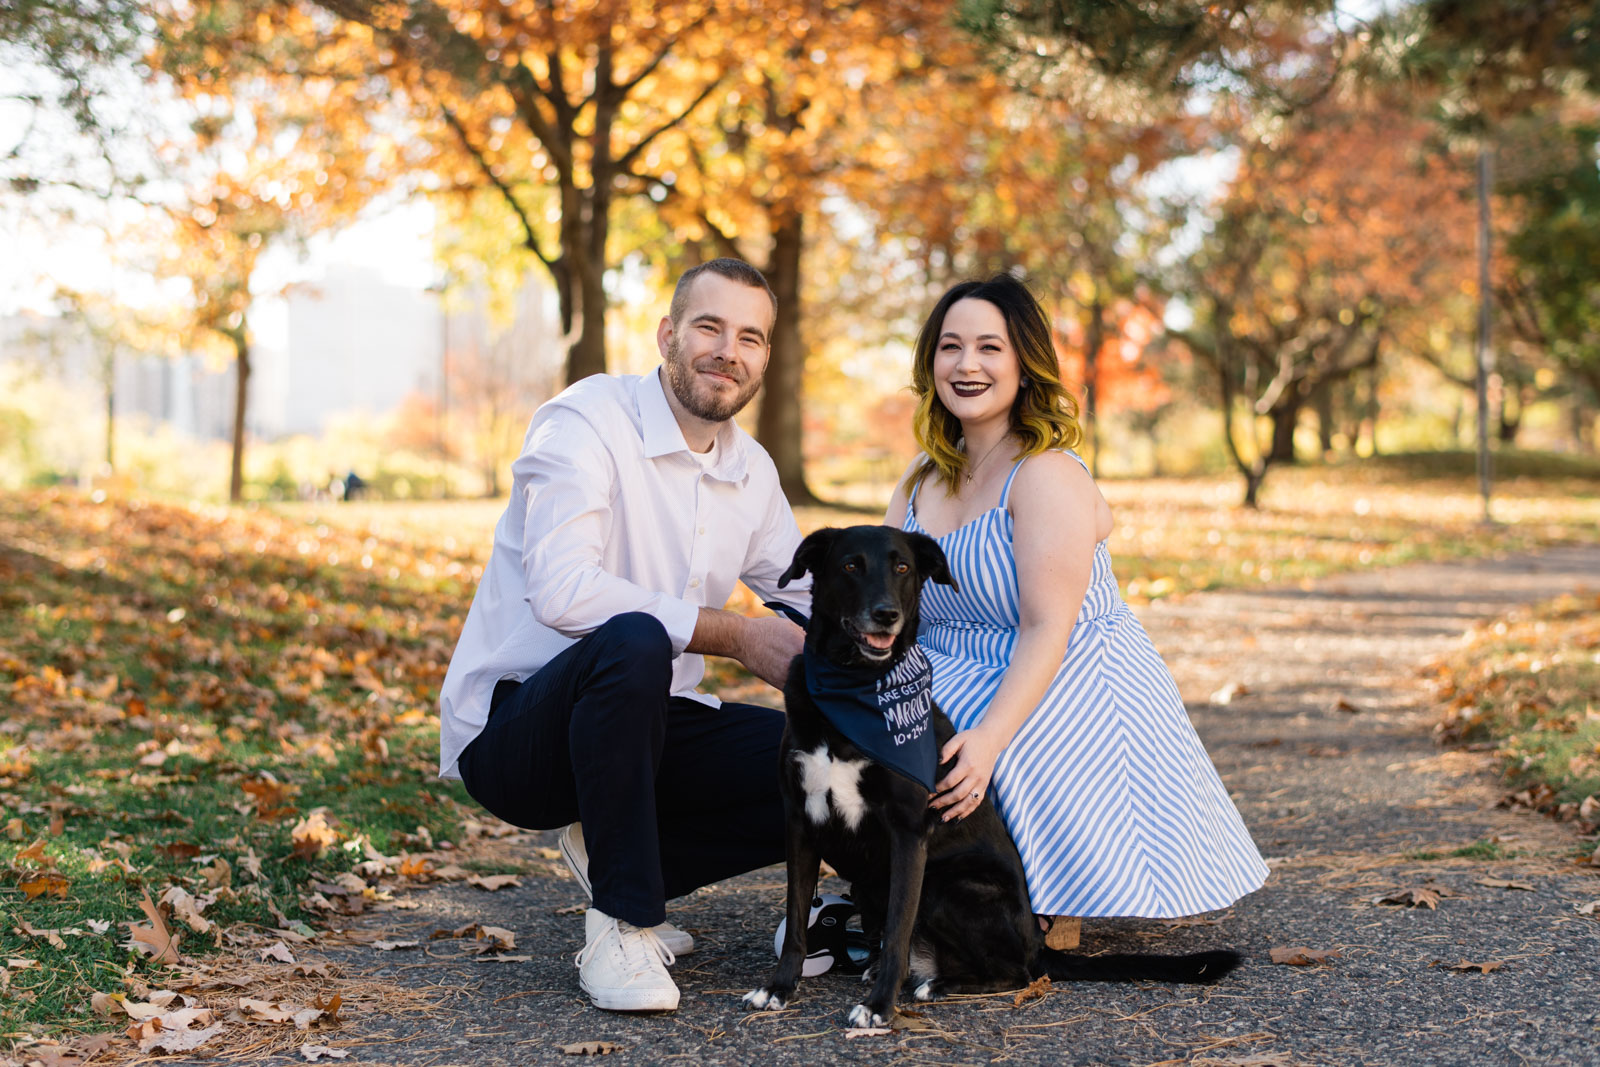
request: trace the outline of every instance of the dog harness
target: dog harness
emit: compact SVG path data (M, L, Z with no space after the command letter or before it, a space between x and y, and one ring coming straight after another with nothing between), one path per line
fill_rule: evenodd
M808 693L829 723L873 760L933 791L938 765L938 747L932 728L932 667L921 649L913 644L902 658L887 667L841 667L826 660L807 644L803 654Z

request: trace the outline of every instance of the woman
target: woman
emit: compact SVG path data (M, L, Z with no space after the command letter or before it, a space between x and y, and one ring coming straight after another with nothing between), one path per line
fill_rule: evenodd
M1168 672L1140 624L1120 598L1105 540L1112 531L1111 510L1072 448L1080 438L1075 405L1061 384L1048 321L1027 288L1007 274L982 282L962 282L941 298L916 339L912 385L920 398L913 428L922 451L893 496L886 522L936 537L948 556L959 589L924 587L919 640L933 664L935 698L959 730L940 756L957 761L930 802L947 820L965 817L990 794L1022 855L1033 908L1047 929L1052 916L1176 917L1222 908L1261 885L1268 871L1199 741Z

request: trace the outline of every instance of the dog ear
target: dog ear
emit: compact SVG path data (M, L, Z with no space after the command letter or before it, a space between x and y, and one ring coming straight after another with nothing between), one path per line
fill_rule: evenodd
M904 534L911 545L919 574L924 580L941 583L956 589L958 585L950 572L946 556L936 540L924 534L911 532Z
M815 531L804 538L796 550L790 566L777 580L777 584L780 589L785 587L788 583L805 575L808 571L814 573L831 547L834 539L841 531L837 528L825 527Z

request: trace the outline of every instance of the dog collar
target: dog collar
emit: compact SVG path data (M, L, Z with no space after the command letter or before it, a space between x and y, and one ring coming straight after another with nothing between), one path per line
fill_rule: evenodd
M832 663L806 645L803 658L808 693L829 723L873 760L918 783L931 792L937 779L938 749L932 726L931 665L920 648L913 643L903 657L888 667L842 667Z

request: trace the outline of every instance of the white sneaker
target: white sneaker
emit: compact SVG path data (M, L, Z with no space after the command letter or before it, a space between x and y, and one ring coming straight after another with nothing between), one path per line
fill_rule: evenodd
M592 903L593 893L587 871L588 861L581 823L575 822L564 828L558 842L561 855L585 894ZM674 957L688 955L694 951L695 943L691 935L666 922L650 928L670 951Z
M665 968L675 957L651 929L641 928L606 915L591 906L586 913L586 947L576 955L581 987L597 1008L615 1011L673 1011L679 1006L680 993Z

